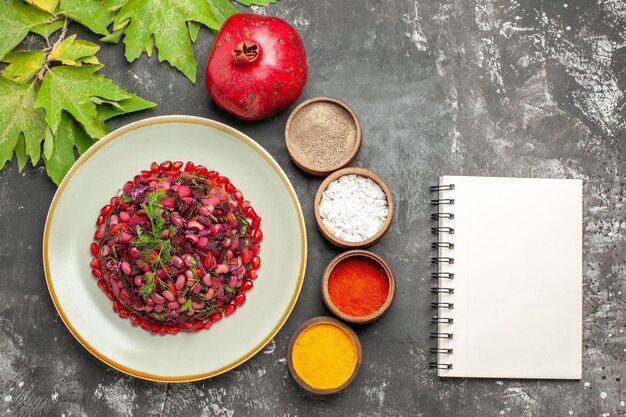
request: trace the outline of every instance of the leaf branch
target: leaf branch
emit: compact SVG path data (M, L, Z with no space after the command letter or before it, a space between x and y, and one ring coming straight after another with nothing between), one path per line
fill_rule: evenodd
M46 71L50 69L49 65L50 63L49 56L54 47L64 40L67 34L68 25L69 21L67 17L64 17L64 23L63 27L59 36L53 45L50 45L48 41L48 47L43 50L47 52L46 59L44 64L39 72L36 77L38 80L42 81ZM59 19L54 19L57 20Z

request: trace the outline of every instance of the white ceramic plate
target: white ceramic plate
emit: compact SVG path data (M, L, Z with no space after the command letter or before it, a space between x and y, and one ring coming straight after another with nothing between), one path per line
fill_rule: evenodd
M207 119L185 116L162 116L143 120L123 127L107 135L80 157L60 185L52 201L45 227L43 245L43 259L47 284L56 309L69 330L84 347L101 360L116 369L136 377L163 382L184 382L208 378L227 371L249 359L271 340L287 319L298 297L304 277L307 251L305 226L300 205L291 184L278 164L261 146L245 135L225 125ZM112 303L98 287L90 272L89 264L91 257L89 249L99 211L125 182L155 161L194 161L227 176L251 203L262 220L261 228L264 234L260 255L262 262L254 287L249 293L245 305L207 330L173 335L154 335L138 327L133 327L128 319L121 319L112 311Z

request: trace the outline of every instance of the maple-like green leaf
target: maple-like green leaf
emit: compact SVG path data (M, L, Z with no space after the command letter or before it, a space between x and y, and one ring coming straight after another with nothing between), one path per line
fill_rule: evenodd
M100 138L110 131L104 124L104 118L97 113L96 104L92 101L92 97L98 97L104 100L121 101L135 96L125 91L103 76L94 74L102 65L90 65L78 67L59 66L51 68L45 75L35 103L36 107L45 109L46 120L52 131L56 134L60 122L63 110L69 112L84 128L87 133L94 138Z
M110 103L107 103L97 107L98 114L105 120L107 120L113 117L146 109L156 106L155 104L135 95L130 96L132 97L116 102L115 106Z
M60 61L65 65L76 65L82 62L94 63L98 63L97 60L93 62L94 56L99 50L101 48L97 45L87 41L77 39L75 34L68 37L54 46L48 57L48 61Z
M0 0L0 59L15 48L33 28L37 27L42 24L49 23L53 19L51 15L43 11L25 4L18 0Z
M88 28L92 31L97 34L108 36L109 34L108 28L113 22L118 11L126 2L126 0L61 0L59 8L59 13L72 19L80 23Z
M46 60L46 52L37 50L30 50L26 51L15 51L10 53L3 58L1 62L10 63L1 74L6 78L21 83L26 83L40 71Z
M25 0L26 2L31 4L36 7L50 13L54 13L59 2L59 0Z
M108 35L101 38L100 40L104 42L114 43L118 43L122 36L126 28L126 26L121 26L123 27L114 30Z
M213 13L220 24L220 26L227 19L234 14L238 12L238 11L229 0L210 0L209 4Z
M278 0L234 0L241 4L245 6L257 5L258 6L264 6L268 4L274 3Z
M192 42L195 42L197 39L197 37L202 26L199 22L191 21L188 22L189 36Z
M190 37L187 21L195 21L215 30L219 29L220 23L214 15L209 4L206 0L128 0L121 9L115 20L114 29L130 21L124 33L124 42L126 46L126 58L131 62L139 57L143 52L151 51L151 45L157 46L159 62L166 61L186 75L195 84L197 64L190 45Z
M74 147L81 154L94 143L94 140L87 135L81 126L67 112L62 112L61 118L56 134L47 135L43 150L50 149L49 153L44 151L44 161L46 168L48 174L54 183L58 185L75 161Z
M64 26L64 21L61 17L61 19L54 20L50 22L37 25L31 28L30 31L34 33L38 34L46 39L50 38L50 35L59 30Z
M36 98L35 83L27 84L22 84L0 77L0 115L0 170L10 160L21 136L25 139L22 155L17 155L23 160L23 156L27 155L31 158L33 165L39 161L41 150L41 143L44 137L46 125L44 112L34 107Z
M27 163L29 159L28 155L26 154L24 134L20 134L18 141L15 147L15 153L17 161L18 169L19 172L22 172Z

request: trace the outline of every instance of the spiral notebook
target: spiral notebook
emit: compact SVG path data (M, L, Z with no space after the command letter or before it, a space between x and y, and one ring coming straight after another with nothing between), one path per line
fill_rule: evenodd
M437 343L431 350L435 359L431 365L441 377L580 379L582 370L582 181L569 179L537 179L442 176L438 186L431 187L434 225L432 229L436 254L430 259L433 266L432 276L437 284L430 290L437 295L431 306L433 310L433 331L430 335Z

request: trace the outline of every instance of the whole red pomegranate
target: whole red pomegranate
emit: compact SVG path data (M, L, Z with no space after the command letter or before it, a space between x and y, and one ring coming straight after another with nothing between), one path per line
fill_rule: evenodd
M205 69L205 86L210 97L220 106L237 117L247 120L255 120L268 117L289 106L300 96L306 82L307 70L305 51L300 36L290 24L279 18L246 13L238 13L226 20L212 45Z

